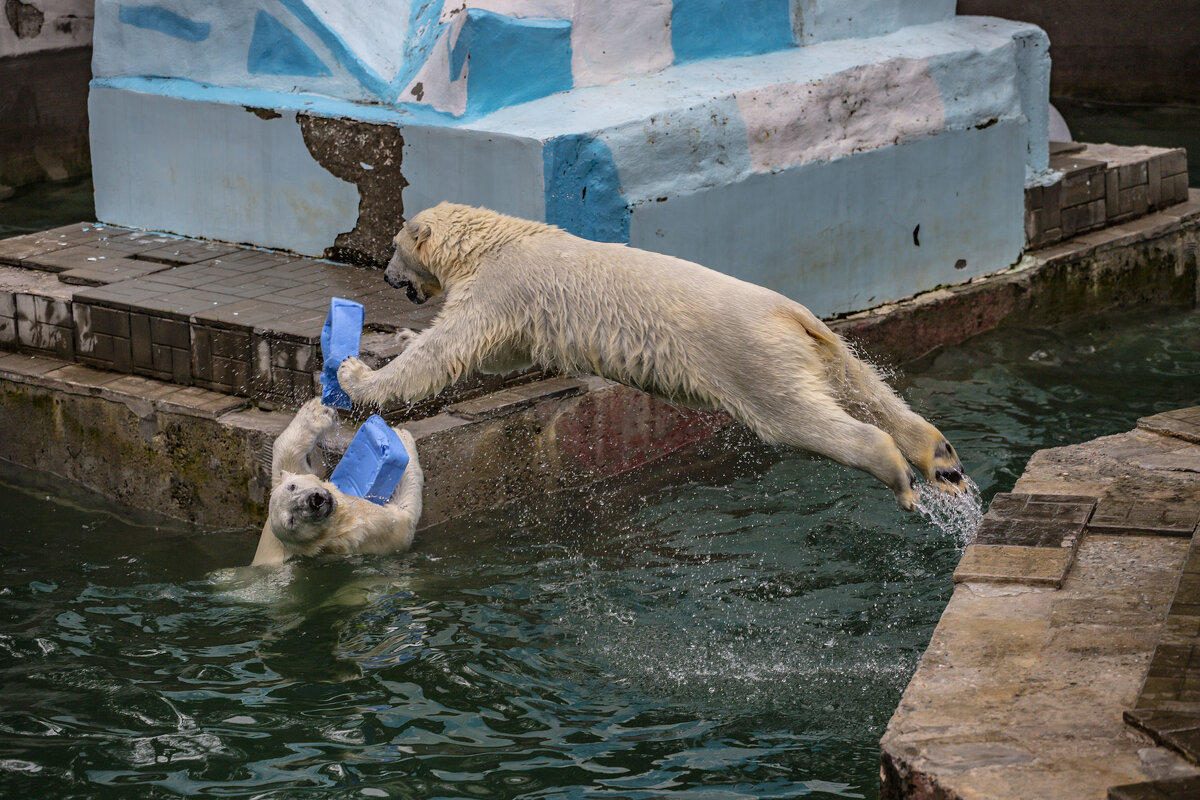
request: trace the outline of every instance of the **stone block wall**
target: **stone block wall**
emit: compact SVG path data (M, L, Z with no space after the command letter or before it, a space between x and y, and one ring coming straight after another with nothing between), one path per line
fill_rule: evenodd
M1029 187L1026 192L1026 234L1028 246L1033 249L1045 247L1086 232L1122 223L1188 200L1187 153L1181 149L1173 149L1072 143L1057 145L1049 166L1058 174L1053 182Z
M553 223L577 235L673 254L780 291L827 315L851 311L1004 268L1018 259L1024 243L1023 195L1026 178L1047 170L1049 45L1039 29L998 20L956 17L946 0L856 0L852 3L690 0L589 4L553 0L410 3L402 0L362 7L317 0L213 0L132 7L104 0L97 5L97 74L90 99L98 215L106 222L376 264L387 259L390 240L406 217L446 199Z

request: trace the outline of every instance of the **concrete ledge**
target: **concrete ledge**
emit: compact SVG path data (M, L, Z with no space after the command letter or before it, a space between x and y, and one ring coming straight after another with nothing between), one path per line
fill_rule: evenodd
M1195 729L1185 718L1148 715L1152 711L1200 713L1200 693L1192 689L1200 662L1200 559L1188 557L1197 547L1192 528L1182 535L1144 535L1140 522L1131 530L1104 527L1119 504L1125 503L1156 522L1200 501L1200 444L1138 430L1036 453L1013 491L1033 497L1054 493L1066 497L1060 510L1001 497L1000 512L1033 508L1042 517L1088 526L1075 548L991 545L969 545L955 575L955 591L881 741L881 798L963 798L1063 800L1192 796L1154 793L1159 785L1194 787L1200 770L1176 752L1190 753ZM1192 470L1167 469L1154 465L1164 453L1194 466ZM1155 740L1126 726L1127 718Z
M206 526L256 529L265 518L272 442L290 421L291 413L250 407L245 399L142 377L108 372L40 356L0 354L0 426L8 433L0 445L0 458L77 482L131 506L157 511ZM462 414L444 413L408 424L418 442L427 478L423 527L454 517L494 507L517 498L575 487L632 470L705 438L731 422L726 415L668 406L640 392L601 380L551 379L491 395L484 401L461 404ZM330 460L340 455L335 446L327 453Z
M124 317L75 296L96 293L63 283L55 273L5 266L0 267L0 347L24 352L0 357L0 375L6 386L0 415L14 434L0 445L0 458L78 481L128 504L211 525L255 528L261 522L270 442L291 416L273 410L276 389L296 401L311 392L314 347L323 312L303 308L304 319L274 318L249 326L206 310L203 319L127 312ZM424 403L384 410L388 420L418 429L429 470L426 524L503 503L516 497L576 486L646 465L731 423L723 414L706 414L665 404L636 391L594 379L570 379L528 372L509 376L472 376ZM1004 324L1045 324L1122 305L1157 304L1193 305L1198 297L1196 251L1200 236L1200 192L1188 204L1034 254L1015 269L836 321L832 325L865 344L868 355L902 361ZM374 309L378 275L248 249L211 262L268 268L296 263L349 290L369 277L368 313L381 319L392 316L383 298ZM114 253L132 252L142 261L153 254L177 264L151 276L190 274L211 252L180 239L156 241L108 230L104 242ZM96 232L77 225L4 242L0 255L18 263L98 241ZM364 356L378 365L396 353L395 338L385 332L364 336ZM263 379L248 399L223 393L239 370ZM103 337L128 343L128 363L107 362L95 345ZM169 423L189 429L193 447L169 449L158 428ZM1135 456L1147 464L1174 463L1180 454L1162 445ZM211 433L217 450L200 476L187 477ZM120 462L99 457L111 443L140 453ZM428 304L399 322L421 328L435 310ZM177 365L193 386L171 384ZM1025 491L1062 493L1057 482Z
M1176 410L1138 419L1138 427L1142 429L1168 436L1180 438L1191 442L1200 443L1200 407Z
M1045 325L1113 308L1141 305L1177 305L1190 307L1200 301L1197 264L1200 241L1200 190L1192 190L1188 202L1124 225L1092 233L1027 255L1018 265L998 273L841 318L831 323L835 330L861 343L867 352L882 354L898 362L913 360L939 346L955 344L980 333L1006 325Z

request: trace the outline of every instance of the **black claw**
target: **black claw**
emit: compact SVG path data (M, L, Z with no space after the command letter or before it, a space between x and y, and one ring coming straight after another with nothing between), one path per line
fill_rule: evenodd
M915 473L911 469L907 473L908 480L910 489L914 489L917 484L917 477Z
M962 473L958 470L940 470L936 472L936 476L939 480L943 480L952 483L959 483L962 479Z

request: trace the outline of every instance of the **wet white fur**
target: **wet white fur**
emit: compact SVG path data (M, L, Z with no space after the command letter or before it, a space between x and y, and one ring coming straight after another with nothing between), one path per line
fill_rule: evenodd
M272 490L268 514L252 564L257 565L281 564L293 555L314 555L320 553L381 553L404 552L409 548L422 510L423 475L413 438L407 430L395 428L410 457L402 478L390 501L382 506L365 499L344 494L331 483L319 479L309 464L308 457L315 445L335 422L335 412L315 398L302 407L274 444L272 458ZM316 522L297 521L296 511L306 491L322 486L334 496L336 507L331 516Z
M909 409L870 366L857 358L842 340L805 307L773 291L667 255L582 239L545 224L509 217L484 209L444 203L417 215L395 236L396 253L388 267L388 279L412 281L422 296L445 291L445 305L431 327L417 335L397 358L376 372L352 358L339 368L339 382L356 402L379 405L396 398L412 402L433 394L472 370L499 371L531 362L572 373L591 373L640 388L663 398L702 407L722 407L768 442L786 444L819 453L876 476L895 491L899 505L910 510L917 499L906 458L933 482L937 469L954 466L958 457L934 453L944 439L934 427Z

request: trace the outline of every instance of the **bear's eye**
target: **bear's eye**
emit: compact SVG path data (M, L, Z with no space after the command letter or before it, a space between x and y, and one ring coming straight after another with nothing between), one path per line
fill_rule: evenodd
M296 490L296 485L294 483L286 485L286 489L287 491L291 492Z

